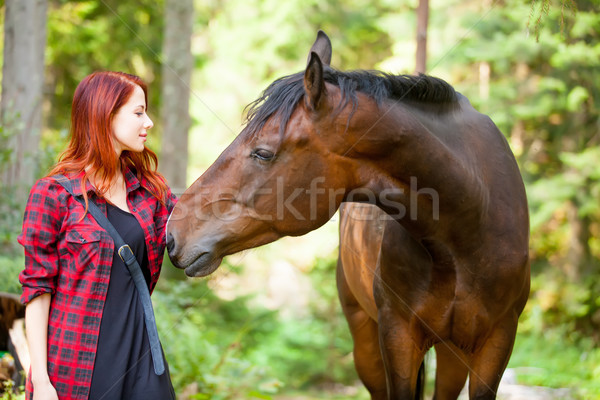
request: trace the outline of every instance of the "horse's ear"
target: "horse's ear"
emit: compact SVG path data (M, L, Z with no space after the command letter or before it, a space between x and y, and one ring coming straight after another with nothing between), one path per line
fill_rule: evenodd
M319 57L322 63L323 64L329 66L331 62L332 52L332 47L331 42L328 36L321 30L319 30L315 41L311 48L307 62L307 66L310 61L312 52L316 53Z
M325 84L323 76L323 65L317 53L311 51L308 63L304 76L304 85L307 105L315 111L318 107L321 99L325 93Z

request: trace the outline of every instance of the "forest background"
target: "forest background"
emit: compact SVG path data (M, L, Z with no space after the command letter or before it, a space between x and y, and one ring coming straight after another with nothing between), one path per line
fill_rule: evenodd
M12 112L5 78L3 82L0 150L0 291L20 293L17 276L23 265L23 254L16 242L27 192L33 181L46 173L66 144L73 90L82 78L97 69L120 70L137 74L150 84L149 110L156 124L147 145L160 155L162 169L171 165L175 191L181 191L203 172L241 129L244 108L274 79L302 69L318 28L325 30L333 41L333 66L339 69L378 69L394 73L413 73L415 66L416 0L226 0L81 0L0 0L0 23L4 28L7 4L31 4L40 19L17 24L15 29L30 29L34 45L45 49L37 66L42 76L31 75L31 87L39 81L43 96L37 104L41 117L31 130L23 114ZM482 112L488 114L506 136L518 160L527 189L531 216L532 294L520 321L518 336L510 365L520 384L568 388L572 398L600 399L600 73L600 1L572 0L430 0L427 73L446 79ZM366 392L356 382L351 353L351 339L337 301L335 282L337 217L321 228L301 238L290 238L226 259L224 265L208 279L187 279L166 260L159 288L153 297L161 336L177 392L187 399L283 399L294 394L314 398L367 399ZM181 137L169 125L174 116L181 121L173 105L185 111L189 100L189 127ZM189 30L189 38L173 35L174 29Z

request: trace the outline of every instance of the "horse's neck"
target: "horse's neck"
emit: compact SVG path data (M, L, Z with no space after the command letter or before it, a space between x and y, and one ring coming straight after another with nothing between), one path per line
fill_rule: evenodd
M461 208L469 207L477 214L473 204L481 205L481 184L478 180L478 175L445 139L443 129L452 130L456 124L454 116L449 113L428 115L423 112L399 105L395 105L377 117L377 122L367 134L354 138L357 165L356 187L367 190L375 195L379 206L390 215L419 235L426 236L439 227L441 214L452 212L461 212Z

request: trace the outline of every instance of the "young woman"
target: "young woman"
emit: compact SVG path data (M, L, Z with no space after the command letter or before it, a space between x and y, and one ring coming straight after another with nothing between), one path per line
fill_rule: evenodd
M158 399L175 399L168 371L159 376L154 372L149 343L145 328L143 308L129 270L115 252L112 238L88 212L89 201L94 201L133 251L145 277L150 293L154 289L160 272L165 244L165 225L176 200L161 175L156 170L158 157L144 145L153 123L147 114L147 87L139 77L119 72L96 72L85 78L76 89L72 105L70 143L49 175L37 181L30 193L19 242L24 246L26 265L20 276L23 291L21 300L26 306L26 331L31 357L31 367L26 386L26 399ZM59 173L70 181L74 195L85 198L85 207L66 191L55 179Z

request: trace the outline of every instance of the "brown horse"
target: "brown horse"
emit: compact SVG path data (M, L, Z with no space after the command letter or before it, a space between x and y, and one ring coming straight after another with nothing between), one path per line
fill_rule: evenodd
M330 68L331 44L326 35L320 31L312 48L305 71L274 81L249 108L246 127L205 173L182 195L168 223L167 246L172 262L189 276L205 276L216 270L224 256L272 242L286 235L295 236L314 230L330 219L342 202L338 278L339 296L355 342L354 356L357 372L374 399L414 399L417 394L418 371L427 350L435 345L437 360L435 399L456 399L469 374L470 399L493 399L512 350L518 319L529 295L528 214L525 191L518 167L504 137L489 118L479 113L446 82L427 76L398 76L366 71L341 72Z

